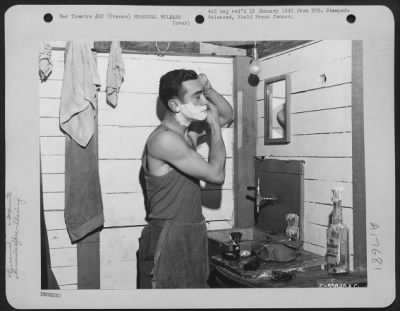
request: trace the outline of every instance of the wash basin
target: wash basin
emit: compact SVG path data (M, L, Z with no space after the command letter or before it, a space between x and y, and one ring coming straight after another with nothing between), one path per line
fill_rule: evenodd
M265 239L267 233L256 227L247 227L245 228L236 228L217 230L209 231L208 233L208 237L217 240L224 242L231 242L230 235L230 233L234 232L238 232L242 233L242 241L256 240Z
M208 245L209 253L213 274L218 273L240 285L261 287L269 285L271 277L272 271L299 271L320 270L325 261L324 257L304 250L298 242L297 243L295 259L286 262L265 260L259 256L258 250L269 244L283 244L290 247L293 246L284 234L277 234L260 229L256 227L248 227L244 228L237 228L208 231ZM240 250L249 250L252 256L246 257L241 257L234 260L227 260L223 255L225 252L232 251L233 243L230 236L231 232L239 232L243 234L240 243ZM256 270L249 270L245 269L245 265L254 259L261 261Z
M217 230L209 231L208 233L209 255L211 256L222 253L228 251L232 251L232 241L229 233L236 232L240 232L242 235L240 243L240 250L247 250L251 251L256 243L259 243L265 241L270 240L270 234L256 227L247 227L245 228L237 228Z

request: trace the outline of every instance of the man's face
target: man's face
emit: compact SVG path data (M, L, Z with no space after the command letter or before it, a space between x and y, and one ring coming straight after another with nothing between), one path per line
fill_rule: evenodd
M208 102L203 92L203 86L197 78L196 80L189 80L182 83L182 95L180 99L181 105L180 104L181 109L180 111L185 118L189 121L202 121L206 119L207 115Z

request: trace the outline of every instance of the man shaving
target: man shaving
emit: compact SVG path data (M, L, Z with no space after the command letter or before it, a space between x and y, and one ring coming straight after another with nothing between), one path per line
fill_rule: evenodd
M207 229L201 207L201 192L199 180L216 184L223 184L225 176L225 162L226 152L220 128L232 121L233 111L229 103L218 92L213 89L206 75L202 74L197 75L193 70L172 70L160 78L159 99L166 108L166 113L161 123L150 135L146 143L142 159L142 165L145 179L148 209L148 222L139 240L139 272L140 288L200 288L207 287L209 267L207 243ZM207 162L195 149L200 137L208 135L210 148Z

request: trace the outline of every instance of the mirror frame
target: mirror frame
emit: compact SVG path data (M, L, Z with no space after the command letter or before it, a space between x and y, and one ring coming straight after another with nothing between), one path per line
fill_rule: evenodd
M289 144L290 142L290 108L291 104L290 91L291 87L290 86L290 79L289 75L285 74L268 79L264 80L264 145ZM283 81L281 80L285 80L285 87L286 105L285 114L286 126L285 133L283 138L270 138L270 129L269 125L270 105L269 98L267 95L267 85L276 82Z

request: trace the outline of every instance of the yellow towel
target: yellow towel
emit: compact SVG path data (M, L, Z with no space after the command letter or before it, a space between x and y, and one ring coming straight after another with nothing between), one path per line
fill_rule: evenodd
M116 107L118 103L118 95L121 85L124 80L125 70L124 63L122 57L122 53L119 41L113 41L111 45L107 72L106 93L106 99L107 103L113 107Z
M66 133L82 147L86 147L94 133L97 105L96 101L97 91L100 85L100 80L97 71L97 66L92 54L91 47L91 43L86 41L68 41L66 47L65 55L64 76L61 93L60 112L60 127Z

